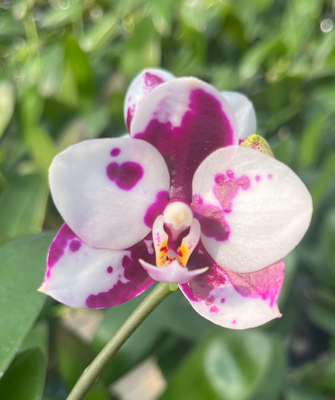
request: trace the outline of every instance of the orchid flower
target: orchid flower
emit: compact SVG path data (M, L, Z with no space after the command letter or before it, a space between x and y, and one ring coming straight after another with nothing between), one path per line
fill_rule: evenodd
M66 222L53 241L49 251L45 278L40 290L71 307L105 308L115 306L134 298L153 284L154 280L178 284L181 291L194 309L201 315L214 323L228 328L239 329L254 327L280 316L277 301L283 280L284 265L282 260L301 240L309 226L312 212L311 196L303 183L291 169L271 156L271 150L255 135L256 121L253 105L244 95L233 92L219 92L209 84L192 77L176 78L164 70L151 69L142 72L132 83L126 95L124 110L126 124L131 137L88 140L70 147L55 158L50 169L50 188L55 205Z

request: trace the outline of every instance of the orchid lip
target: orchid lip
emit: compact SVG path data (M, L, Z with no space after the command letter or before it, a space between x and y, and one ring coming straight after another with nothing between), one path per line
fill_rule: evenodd
M144 261L140 259L139 261L142 266L146 271L151 278L162 282L178 284L185 284L195 277L207 271L208 267L203 268L194 270L191 271L184 267L176 260L171 261L170 263L163 266L159 268Z

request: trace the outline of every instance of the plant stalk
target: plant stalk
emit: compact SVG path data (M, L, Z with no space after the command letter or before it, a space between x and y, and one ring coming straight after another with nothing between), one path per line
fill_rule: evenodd
M168 283L159 282L157 285L134 311L121 327L111 340L105 346L89 366L85 370L75 385L66 400L82 400L83 398L95 382L106 365L131 335L161 302L172 292L169 287Z

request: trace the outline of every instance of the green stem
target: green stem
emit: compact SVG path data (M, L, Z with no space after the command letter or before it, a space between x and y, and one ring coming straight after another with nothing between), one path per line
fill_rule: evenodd
M161 302L171 293L172 293L167 283L160 282L149 294L134 311L121 327L115 335L106 345L89 366L85 370L73 388L66 400L81 400L93 385L99 376L105 366L131 335Z

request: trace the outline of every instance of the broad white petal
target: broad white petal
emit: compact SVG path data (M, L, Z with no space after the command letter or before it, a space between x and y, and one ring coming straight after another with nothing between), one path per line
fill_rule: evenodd
M300 241L309 227L312 214L312 199L306 187L297 175L286 165L270 157L252 149L239 146L232 146L218 150L207 158L196 171L193 182L193 194L192 206L195 216L200 221L202 232L202 241L206 249L218 264L227 269L238 272L249 272L258 270L274 263L289 253Z
M212 86L195 78L178 78L161 85L147 95L143 100L136 113L131 126L131 136L147 141L156 147L163 156L169 169L171 180L171 186L170 195L172 200L179 200L190 202L192 193L191 184L194 173L202 161L211 153L221 147L238 144L237 127L233 110L219 92Z
M176 78L172 74L167 71L160 69L148 69L141 72L131 83L126 94L124 104L124 117L127 129L130 133L130 128L132 120L138 107L141 103L144 97L155 88L159 85L163 83L171 80Z
M145 141L125 138L116 139L99 139L86 141L72 146L57 156L51 165L49 179L52 196L56 206L64 219L69 226L84 242L93 247L115 249L123 249L133 245L142 239L150 232L154 219L163 211L168 199L168 191L170 182L168 170L162 157L156 149Z
M244 95L240 93L231 91L220 92L225 99L231 106L233 108L238 128L238 136L240 140L245 139L248 135L256 133L257 127L257 123L255 111L252 102Z
M115 306L131 299L146 290L153 282L138 262L138 258L144 258L150 262L155 258L147 239L126 250L113 250L95 249L85 244L65 223L50 246L47 267L44 281L39 290L67 305L73 307L103 308Z
M280 261L268 267L256 272L245 274L238 274L230 271L226 271L213 262L205 251L199 246L190 260L190 264L195 263L193 267L198 268L205 265L209 266L209 270L203 274L196 277L186 284L180 286L180 288L194 309L205 318L218 325L232 329L245 329L255 327L263 324L273 319L281 316L278 308L277 301L284 277L283 271L284 267L284 263Z
M179 284L184 284L188 282L195 277L206 272L208 268L203 268L195 270L190 270L186 267L181 266L178 261L174 260L168 265L164 265L160 267L154 266L149 263L142 260L138 260L146 271L152 279L159 281L170 283Z

